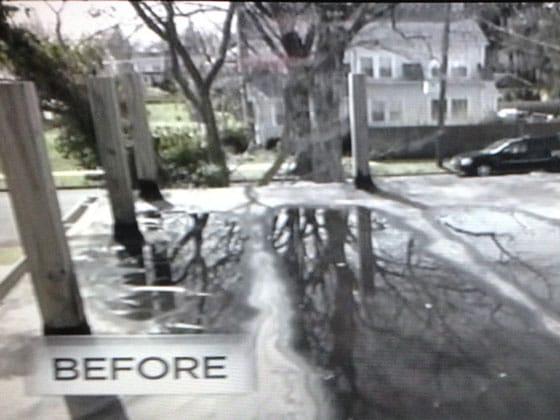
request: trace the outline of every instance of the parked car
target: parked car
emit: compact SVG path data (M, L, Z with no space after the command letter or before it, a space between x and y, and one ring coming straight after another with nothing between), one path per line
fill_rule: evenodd
M524 121L529 115L528 111L521 110L513 108L505 108L498 111L497 114L498 119L505 121Z
M456 155L444 163L446 168L461 175L480 176L503 173L522 173L536 170L555 171L560 171L560 138L558 134L553 136L541 137L531 137L527 136L516 138L501 139L478 151L469 152Z

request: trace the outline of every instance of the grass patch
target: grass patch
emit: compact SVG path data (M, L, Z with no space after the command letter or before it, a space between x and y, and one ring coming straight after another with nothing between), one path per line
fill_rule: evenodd
M438 167L434 160L425 159L421 160L415 159L417 160L395 160L373 161L369 162L370 169L372 176L394 176L417 175L426 175L431 174L446 173L446 171ZM352 162L351 158L345 157L343 160L343 165L345 172L348 176L352 176Z
M85 178L85 176L77 175L76 176L72 175L72 176L54 176L55 188L83 188L100 187L102 182L96 181L92 181ZM7 190L7 184L5 178L2 176L0 176L0 190Z
M56 138L59 134L59 130L55 128L51 128L45 132L45 142L46 140L47 151L50 162L51 167L53 171L76 170L81 169L78 163L72 159L68 159L62 156L56 149L55 144Z
M68 159L64 157L56 150L55 143L59 130L55 128L52 128L45 131L44 135L46 144L48 158L51 166L52 171L77 170L81 169L78 163L72 159ZM3 168L0 162L0 173L3 173Z
M190 112L185 102L170 102L168 103L150 103L146 105L149 122L154 125L177 125L179 122L187 125L191 125Z
M5 247L0 247L0 265L11 265L15 263L23 255L22 250L20 246L9 246Z
M446 173L446 171L438 167L434 160L394 160L390 161L370 161L370 168L373 175L416 175L440 173Z

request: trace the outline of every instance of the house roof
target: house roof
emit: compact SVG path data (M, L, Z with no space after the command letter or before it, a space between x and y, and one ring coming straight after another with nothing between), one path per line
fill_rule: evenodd
M395 10L395 16L397 20L420 21L424 22L428 21L432 22L439 21L443 22L447 11L445 7L443 7L442 3L416 2L409 3L405 2L403 3L397 3ZM452 20L459 19L465 16L465 13L468 12L468 5L461 3L452 3L450 12Z
M383 49L405 55L411 53L420 57L436 57L440 55L444 26L443 22L412 21L408 20L402 21L396 20L394 25L391 21L376 21L365 26L353 39L352 46L359 46L371 49ZM464 19L451 22L449 44L450 51L472 45L486 45L487 41L478 24L472 19Z

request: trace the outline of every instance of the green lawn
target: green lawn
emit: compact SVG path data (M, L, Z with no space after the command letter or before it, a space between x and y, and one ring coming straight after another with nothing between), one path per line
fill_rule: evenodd
M173 124L182 123L191 124L189 110L185 103L173 102L175 103L151 103L147 104L148 120L149 118L150 123L163 124Z
M54 128L45 131L45 139L47 147L47 151L49 158L52 170L55 171L76 170L80 169L78 163L71 159L64 158L56 149L55 144L55 140L58 134L58 129Z
M149 121L152 128L165 127L183 128L189 130L198 131L200 124L190 121L189 106L184 102L167 102L165 103L147 103L147 108ZM423 174L440 173L445 172L437 167L433 160L401 160L397 161L371 161L370 166L373 176L379 176ZM251 155L231 155L228 159L230 168L237 168L236 175L246 179L259 179L276 157L274 152L258 150ZM67 171L80 169L78 163L71 159L64 158L56 149L55 140L59 130L53 127L45 132L46 145L52 171ZM56 187L78 187L97 186L95 182L87 181L84 176L56 176L55 181ZM217 114L218 124L222 127L226 124L231 127L239 125L230 114ZM343 160L344 168L349 176L351 173L351 159L346 156ZM5 182L0 176L0 188L5 188Z
M384 176L397 175L418 175L425 174L446 173L446 171L438 167L434 159L428 160L401 160L379 161L370 161L370 168L373 175L380 175Z
M78 163L71 159L64 158L56 149L55 144L55 140L58 134L58 129L54 128L45 131L45 137L47 152L52 170L55 171L78 170L81 169L78 164ZM2 171L2 167L0 163L0 174Z

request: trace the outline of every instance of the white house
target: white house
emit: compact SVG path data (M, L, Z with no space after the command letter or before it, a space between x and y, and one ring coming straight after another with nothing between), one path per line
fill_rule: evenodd
M104 66L108 69L110 74L119 74L123 68L129 68L140 74L146 86L151 86L155 84L160 83L164 80L165 73L169 67L169 57L163 52L153 53L150 52L146 53L135 53L130 59L116 59L112 57L104 61Z
M396 25L386 21L372 23L359 32L346 54L345 59L352 72L366 74L367 78L368 100L368 118L370 126L407 126L432 125L437 124L439 88L439 73L442 56L441 50L444 22L399 21ZM447 81L446 125L455 125L479 123L497 112L499 94L492 77L485 69L485 52L487 40L475 21L470 18L452 22L450 26Z
M395 25L390 21L376 21L363 28L353 40L345 55L345 62L352 72L367 74L368 119L370 127L387 127L437 125L439 87L439 70L442 58L441 50L444 24L441 19L429 21L418 19L414 20L398 19ZM495 85L492 74L487 70L485 53L488 42L475 20L471 19L452 20L450 28L448 58L446 116L446 125L477 124L496 115L500 94ZM249 97L255 111L255 131L257 143L262 144L269 138L280 137L282 130L282 92L263 88L261 82L249 84ZM347 103L342 103L341 110L347 109ZM279 84L273 83L277 89Z

